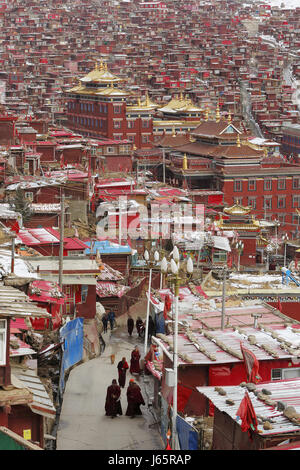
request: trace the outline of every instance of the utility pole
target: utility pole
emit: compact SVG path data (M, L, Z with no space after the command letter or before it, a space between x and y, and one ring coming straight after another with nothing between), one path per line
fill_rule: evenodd
M225 267L223 269L223 278L222 297L222 310L221 325L221 329L224 330L225 318L225 309L226 301L225 303L226 295L226 277L227 271Z
M165 185L165 148L163 148L163 182Z
M15 257L15 236L13 236L11 240L12 244L11 251L11 272L13 275L14 271Z
M61 201L60 222L60 238L59 259L59 285L60 289L62 289L63 281L62 283L63 269L63 259L64 239L64 227L65 207L65 196L63 192L62 191L61 197Z

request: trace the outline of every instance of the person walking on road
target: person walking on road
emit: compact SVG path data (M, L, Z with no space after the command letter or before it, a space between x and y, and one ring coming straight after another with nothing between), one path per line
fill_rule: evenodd
M125 357L124 356L120 362L119 362L117 366L118 372L119 377L118 378L119 386L123 388L125 387L126 377L126 372L129 367Z
M108 318L106 313L104 313L102 317L103 328L103 332L106 333L107 331L108 322Z
M106 397L105 408L106 416L110 416L112 419L116 417L118 416L116 415L122 415L122 409L120 400L121 390L120 386L118 385L116 380L114 378L111 385L107 388L107 393Z
M131 338L132 334L134 327L134 321L130 315L128 315L127 325L128 333Z
M113 330L115 321L115 314L113 310L111 309L108 315L108 320L110 324L110 329Z
M128 404L126 412L126 416L128 416L132 419L137 415L142 415L142 411L140 410L140 406L145 404L141 391L140 387L135 383L134 379L130 379L129 384L127 390L127 400Z
M142 321L141 317L138 317L136 321L136 327L139 338L141 335L141 330L143 325L143 321Z
M140 374L141 371L140 366L140 358L141 356L137 345L135 348L132 352L131 354L130 369L130 373L133 374Z

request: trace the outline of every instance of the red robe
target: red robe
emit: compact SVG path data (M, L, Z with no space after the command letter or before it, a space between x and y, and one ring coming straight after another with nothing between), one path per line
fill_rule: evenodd
M123 363L121 360L118 364L117 369L118 367L118 373L119 377L118 378L119 386L123 388L124 388L126 380L126 371L129 367L126 361Z
M128 408L127 406L126 416L130 416L141 415L142 413L140 409L140 405L145 405L145 404L141 391L140 387L136 384L132 384L130 383L127 390L127 394Z
M139 351L133 350L131 354L130 371L131 374L135 373L140 374L141 371L140 366L140 355Z
M107 394L106 398L105 407L106 416L116 416L117 414L122 415L122 411L121 404L119 399L120 397L121 391L120 387L116 384L111 384L107 389Z
M130 317L127 321L128 334L131 336L134 328L134 320L131 318Z

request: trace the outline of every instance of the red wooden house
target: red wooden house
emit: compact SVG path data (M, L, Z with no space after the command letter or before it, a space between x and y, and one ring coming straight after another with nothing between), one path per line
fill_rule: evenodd
M0 425L6 427L19 435L36 443L43 448L44 446L44 417L55 419L55 409L46 393L42 400L37 396L32 385L33 381L39 382L40 387L42 385L34 371L30 372L32 380L28 380L23 377L19 376L20 369L15 370L16 365L23 356L34 354L33 350L10 332L10 326L12 319L33 318L50 319L51 315L44 309L40 308L34 303L30 301L26 294L12 287L6 286L0 286L1 296L0 329ZM40 389L40 394L42 394L43 385Z
M206 411L206 403L204 399L200 399L198 394L195 390L199 386L212 386L235 385L248 380L244 360L241 351L241 344L255 355L259 363L259 371L262 381L276 380L289 369L294 378L300 376L300 370L298 360L298 351L297 334L292 327L296 324L299 328L298 322L281 314L275 309L266 305L257 304L245 307L225 308L224 330L221 329L221 317L218 311L207 308L198 310L196 315L179 313L178 358L178 382L179 386L178 397L181 403L180 411L188 414L203 415ZM160 349L163 359L161 390L162 395L169 404L172 400L173 389L168 385L166 369L172 368L173 356L171 348L173 344L172 335L158 335L152 340Z

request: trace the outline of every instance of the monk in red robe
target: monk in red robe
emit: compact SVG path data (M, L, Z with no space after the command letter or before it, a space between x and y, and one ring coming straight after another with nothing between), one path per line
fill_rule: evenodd
M132 352L131 354L130 369L130 373L133 374L140 374L141 371L140 366L140 358L141 356L137 345L135 348Z
M110 416L112 418L116 417L118 415L122 415L122 410L120 400L121 390L115 379L114 379L111 384L107 389L107 393L106 397L105 408L106 416Z
M123 388L125 387L126 377L126 372L129 367L125 357L124 356L120 362L119 362L117 366L118 372L119 377L118 378L119 386Z
M137 415L142 415L140 408L141 405L145 405L145 404L141 391L140 387L135 383L133 379L130 379L129 385L127 389L127 398L128 404L126 414L126 416L130 416L130 418L134 418Z

